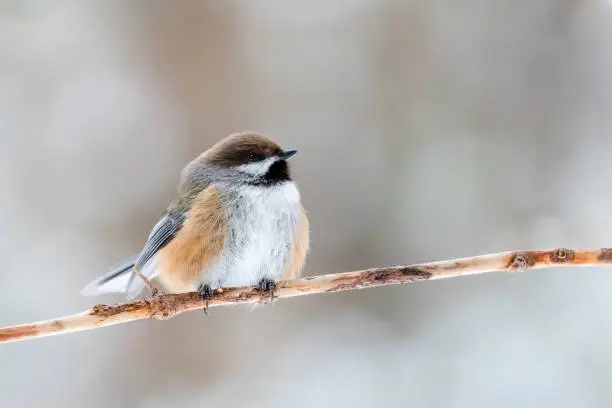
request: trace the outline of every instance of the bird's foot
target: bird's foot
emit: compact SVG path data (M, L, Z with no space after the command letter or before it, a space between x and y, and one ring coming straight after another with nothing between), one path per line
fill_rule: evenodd
M270 292L270 298L273 303L274 300L274 293L277 287L277 285L275 281L271 279L265 278L264 278L259 281L258 286L258 290L262 292Z
M204 301L205 302L205 306L204 310L205 314L208 314L208 310L209 300L213 298L214 291L209 284L201 283L198 288L198 292Z
M151 291L153 291L152 292L151 296L154 298L158 297L162 297L165 294L164 291L158 288L153 287Z

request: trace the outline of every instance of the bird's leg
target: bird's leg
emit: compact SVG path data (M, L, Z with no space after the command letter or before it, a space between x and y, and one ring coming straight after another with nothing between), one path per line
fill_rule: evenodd
M205 306L204 310L205 314L208 314L207 309L208 311L209 300L213 298L214 291L209 284L203 283L201 283L198 288L198 292L202 298L205 302Z
M276 282L273 280L268 278L264 278L259 281L258 285L258 289L262 292L270 292L272 303L274 300L274 291L276 290L277 286Z
M159 294L159 290L154 287L149 279L142 274L138 267L134 267L133 269L135 273L139 278L143 280L143 281L150 291L152 296L154 297Z

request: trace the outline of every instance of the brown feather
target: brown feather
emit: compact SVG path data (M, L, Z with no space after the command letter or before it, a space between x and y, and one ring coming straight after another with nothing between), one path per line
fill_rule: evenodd
M265 158L277 155L283 151L279 145L264 135L259 133L249 131L245 132L232 134L218 142L200 156L199 160L211 164L217 165L223 167L230 167L248 163L249 159L249 154L254 153L262 155Z
M309 248L309 221L305 211L302 207L302 215L298 229L298 235L295 242L291 258L287 265L283 276L283 280L291 280L299 278L302 274Z
M175 293L196 290L202 278L202 271L213 263L218 260L224 246L228 231L228 223L227 216L223 208L221 195L215 187L209 187L196 196L192 207L181 229L174 239L158 253L158 259L160 270L159 280L167 291Z

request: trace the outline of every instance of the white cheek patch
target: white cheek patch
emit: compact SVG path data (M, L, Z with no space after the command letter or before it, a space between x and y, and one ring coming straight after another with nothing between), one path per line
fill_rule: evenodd
M241 165L236 167L240 171L254 176L266 174L271 165L278 159L274 157L271 157L261 161Z

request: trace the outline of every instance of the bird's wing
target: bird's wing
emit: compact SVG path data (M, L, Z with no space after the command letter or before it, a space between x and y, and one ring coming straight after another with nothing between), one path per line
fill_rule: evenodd
M283 277L284 280L291 280L299 278L301 276L309 248L310 241L309 232L309 222L305 211L302 207L302 212L298 227L298 232L294 242L292 254L286 267Z
M166 210L151 232L145 246L138 256L125 260L122 264L118 265L105 275L89 283L81 292L83 295L90 296L98 295L104 293L126 293L128 299L132 299L138 295L145 285L144 281L133 272L133 268L137 268L146 277L151 280L158 274L158 270L154 262L151 261L158 251L170 242L180 229L184 220L184 216L180 215L173 215Z
M146 243L136 260L134 266L147 278L152 279L158 275L159 271L156 265L152 261L153 257L173 239L182 227L185 218L184 214L175 214L168 211L165 211L150 233ZM131 274L127 286L128 298L132 298L138 294L144 287L144 281L135 274Z
M174 215L166 211L153 228L142 251L135 262L135 267L142 270L158 251L167 245L176 235L183 225L185 217L184 214Z
M221 193L214 186L210 186L199 193L194 199L192 205L185 218L182 227L174 237L157 255L157 260L160 271L160 278L165 287L174 292L180 292L194 290L202 279L202 272L219 258L224 247L229 229L228 217L223 205Z

